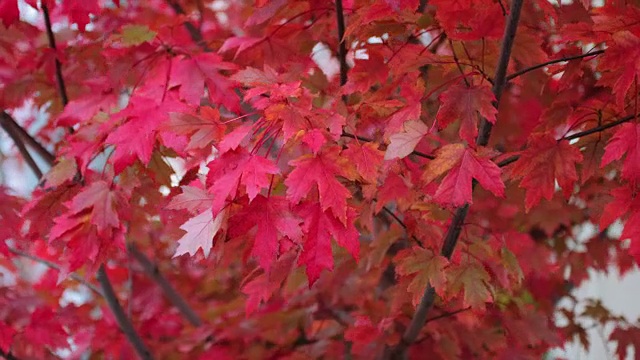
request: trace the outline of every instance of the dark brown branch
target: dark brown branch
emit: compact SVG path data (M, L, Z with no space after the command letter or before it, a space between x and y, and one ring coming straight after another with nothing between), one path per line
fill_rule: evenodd
M24 159L30 168L34 173L38 179L42 178L43 174L42 172L27 149L19 133L12 123L13 121L12 117L4 111L0 115L0 125L3 129L9 136L15 144Z
M185 27L193 41L205 52L211 52L212 50L208 45L204 39L203 35L199 28L189 21L185 21L184 24ZM181 15L186 15L185 11L177 1L178 0L167 0L168 5L169 4L176 14Z
M571 140L575 139L595 133L600 132L632 120L637 116L634 115L629 115L610 123L587 130L580 132L564 137L565 140Z
M346 84L347 80L347 76L349 68L346 60L347 54L345 39L345 27L344 14L343 9L342 0L335 0L336 11L338 32L338 38L339 44L338 55L340 66L340 86Z
M48 165L52 165L55 159L55 156L45 148L32 136L13 119L8 113L4 112L2 115L3 119L2 120L9 124L15 130L26 145L30 146L46 161Z
M504 32L500 54L495 74L493 78L494 82L492 90L495 98L494 107L499 110L499 105L504 88L506 84L506 74L516 33L522 7L524 0L514 0L511 9ZM475 143L480 146L487 146L493 125L485 119L482 119L478 137Z
M52 262L10 247L7 247L9 251L14 254L25 258L44 265L48 267L57 271L62 271L62 268L58 265ZM85 286L103 298L103 292L97 287L89 282L81 276L75 273L70 273L69 277Z
M580 132L567 136L565 136L562 140L570 141L578 138L601 132L614 127L630 121L634 119L636 115L628 115L615 121ZM496 164L500 167L504 167L518 160L520 156L518 155L514 155Z
M120 328L141 359L148 360L154 359L151 353L133 326L133 325L118 301L117 297L105 270L104 264L101 264L97 274L98 281L101 285L104 295L104 297L116 320Z
M502 93L506 83L506 73L519 21L523 0L514 0L504 32L501 50L494 78L494 83L492 91L496 99L493 105L498 110ZM393 349L385 349L384 359L404 359L409 346L414 343L426 321L428 312L435 300L435 289L428 283L426 289L416 311L399 344ZM454 250L469 209L469 203L457 209L445 236L440 255L450 259ZM482 119L481 126L476 144L482 146L486 146L490 137L492 126L486 119Z
M374 140L345 132L343 131L342 135L340 136L345 137L360 140L358 141L369 142L374 142ZM411 154L421 157L433 160L434 158L435 160L435 156L433 155L426 154L422 152L414 150Z
M593 51L583 54L571 56L564 57L559 59L552 60L523 69L516 72L508 76L507 77L507 81L511 81L513 79L531 71L550 65L557 63L578 59L591 56L594 56L605 53L605 50L596 50L598 51Z
M157 266L143 253L134 244L130 244L128 247L129 251L142 267L145 273L156 282L170 302L175 306L192 325L198 327L202 325L202 322L198 315L191 308L184 299L164 276L160 272Z
M418 9L417 10L418 13L423 13L425 11L427 4L427 0L420 0Z
M67 105L69 101L64 80L62 73L62 66L60 61L58 58L56 52L55 63L55 74L59 93L62 101L63 107ZM53 31L48 7L43 2L42 6L49 45L50 48L57 52L57 48Z
M10 352L4 352L1 348L0 351L0 357L1 357L7 360L19 360L19 358L14 355L9 351Z
M467 311L471 309L471 307L467 307L455 311L447 312L444 313L433 317L426 320L426 324L427 323L440 319L449 317L454 316L462 312L463 312Z

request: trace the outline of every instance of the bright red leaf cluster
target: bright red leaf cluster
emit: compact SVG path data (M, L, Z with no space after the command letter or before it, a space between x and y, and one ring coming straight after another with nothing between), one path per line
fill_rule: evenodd
M552 348L576 339L588 348L586 322L614 328L609 337L622 358L640 335L636 319L624 319L594 299L580 305L570 290L588 279L588 271L618 268L623 275L640 260L640 134L638 118L640 62L640 0L552 2L545 0L332 0L161 0L139 1L79 0L0 0L0 121L3 143L13 145L2 158L5 179L32 170L39 182L27 197L7 186L0 186L0 355L8 359L86 358L237 359L383 358L387 359L540 358ZM599 228L585 243L576 244L576 234L588 223ZM553 323L560 298L575 302L574 309L560 309L563 325ZM623 226L620 240L609 229Z

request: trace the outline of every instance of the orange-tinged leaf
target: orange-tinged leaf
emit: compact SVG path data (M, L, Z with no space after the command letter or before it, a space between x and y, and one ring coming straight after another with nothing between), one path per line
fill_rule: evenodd
M111 227L116 228L121 224L116 210L116 206L121 205L117 195L111 190L110 186L106 182L101 180L93 183L86 187L71 200L71 209L72 213L77 214L86 209L91 208L91 213L90 222L95 225L99 231L103 231Z
M492 302L492 295L489 289L490 276L484 268L477 264L461 264L463 265L452 266L447 273L447 277L449 285L448 292L454 296L464 291L463 302L464 306L470 306L477 309L485 309L485 302Z
M436 255L430 250L417 247L413 247L412 249L404 250L397 255L395 261L397 264L396 273L402 276L415 275L411 281L407 290L412 294L412 303L416 307L420 302L428 284L434 287L437 293L441 295L445 294L447 279L445 269L448 266L449 262L444 256Z
M355 142L350 142L348 146L342 153L342 155L348 158L355 166L359 174L365 181L375 184L378 176L379 171L383 161L384 153L378 149L378 145L372 142L370 143L359 144Z
M482 157L471 148L466 148L460 144L453 144L448 147L443 147L434 160L429 165L424 175L425 179L430 180L448 170L447 174L436 191L434 198L438 203L460 206L466 203L472 203L472 180L476 179L482 187L490 191L495 195L500 197L504 196L504 191L505 187L500 177L501 171L499 167L492 161L488 158Z

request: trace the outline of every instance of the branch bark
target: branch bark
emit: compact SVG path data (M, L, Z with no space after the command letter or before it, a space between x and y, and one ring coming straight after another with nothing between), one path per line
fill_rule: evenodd
M55 61L55 74L59 92L63 106L64 108L68 103L69 101L65 84L64 79L62 73L62 67L61 63L56 54ZM42 3L42 7L45 23L47 36L49 44L49 47L55 51L57 51L56 41L53 33L49 10L46 4Z
M104 297L116 320L120 328L141 359L148 360L152 360L153 356L135 329L132 323L121 306L105 270L104 263L99 268L97 275L98 280L101 285Z
M27 149L24 142L21 137L19 132L14 125L16 123L11 116L7 112L3 111L0 115L0 127L7 133L14 143L30 168L34 173L38 179L42 179L43 173Z
M202 325L202 321L192 308L187 303L171 284L162 274L157 267L144 253L139 250L135 244L130 244L128 248L131 254L138 262L142 267L145 273L156 282L170 302L172 303L193 326L198 327Z
M347 52L345 41L345 25L343 7L342 0L335 0L338 34L338 38L339 44L338 55L340 66L340 85L345 85L348 79L347 75L349 68L346 60Z
M506 82L506 73L519 21L523 0L514 0L505 29L498 64L496 70L492 91L496 99L493 105L497 110ZM414 343L427 319L427 315L435 300L435 289L428 283L426 289L416 311L399 344L394 348L385 348L384 359L406 359L406 352L409 346ZM453 253L463 225L469 210L469 203L457 209L445 236L441 251L441 255L449 259ZM480 146L487 146L493 125L485 119L482 119L479 134L475 143Z

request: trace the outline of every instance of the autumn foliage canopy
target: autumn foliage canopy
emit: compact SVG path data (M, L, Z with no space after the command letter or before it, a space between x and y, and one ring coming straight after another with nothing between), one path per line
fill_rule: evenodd
M629 272L640 259L640 131L639 109L640 45L640 2L634 0L551 2L547 0L148 0L0 0L0 120L5 184L0 189L0 355L10 359L153 359L539 359L551 349L576 340L588 348L587 322L613 329L606 334L621 359L640 341L636 320L623 318L596 300L578 300L570 291L588 279L590 270ZM11 186L35 175L38 183L26 194ZM585 225L595 229L585 240L576 235ZM555 312L559 299L574 305Z

